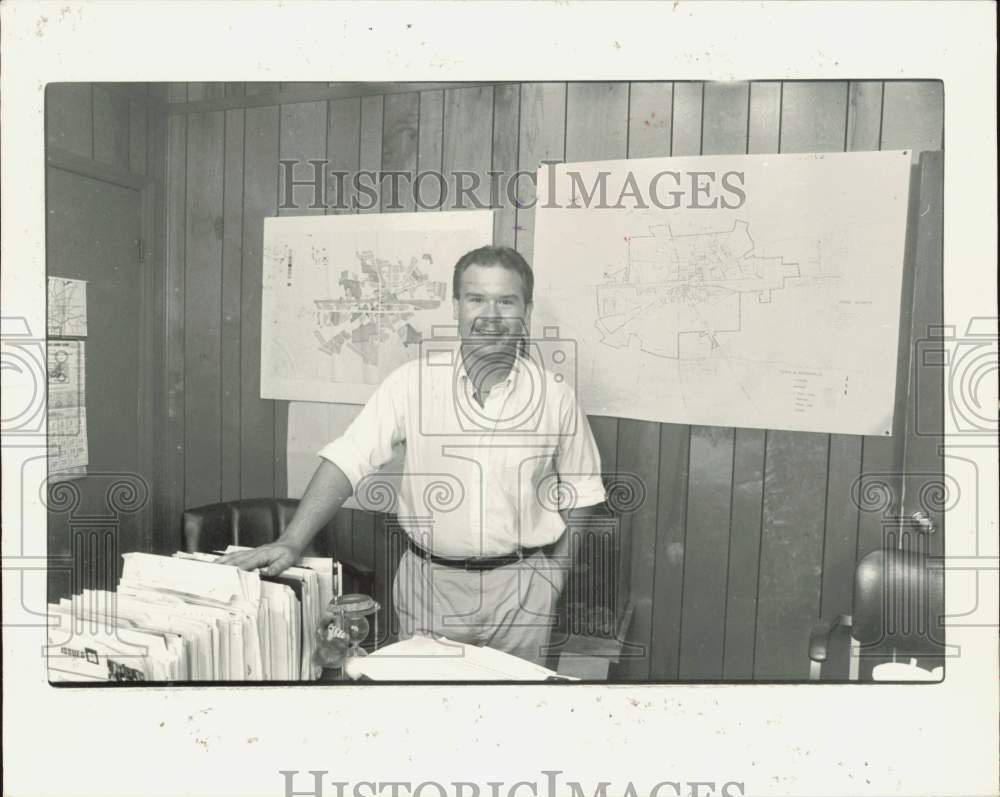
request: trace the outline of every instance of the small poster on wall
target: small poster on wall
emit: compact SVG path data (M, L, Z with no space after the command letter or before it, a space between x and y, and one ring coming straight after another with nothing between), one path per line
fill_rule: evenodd
M48 451L50 480L58 480L85 475L88 458L88 444L86 410L85 369L85 342L81 340L48 340Z
M47 332L49 337L87 337L87 281L56 277L48 277L47 288L48 309L47 316Z

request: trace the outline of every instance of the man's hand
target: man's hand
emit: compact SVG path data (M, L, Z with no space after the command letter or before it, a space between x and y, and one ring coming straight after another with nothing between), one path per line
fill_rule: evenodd
M215 561L220 564L234 565L244 570L253 570L260 569L263 575L268 576L278 575L296 562L302 553L294 545L278 540L250 550L229 552Z
M217 563L234 565L246 570L260 569L265 576L278 575L296 562L313 538L333 517L339 507L352 493L352 483L338 466L327 460L323 460L313 476L291 520L277 540L247 551L232 552L217 559Z

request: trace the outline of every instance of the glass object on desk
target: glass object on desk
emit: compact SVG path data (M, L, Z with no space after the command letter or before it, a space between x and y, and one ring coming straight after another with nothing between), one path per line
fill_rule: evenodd
M354 593L335 597L329 604L322 623L317 630L318 642L316 653L317 663L325 669L338 669L343 667L349 658L365 656L367 652L359 646L367 637L371 627L368 618L375 616L375 645L378 639L378 622L377 613L381 605L372 598L366 595Z

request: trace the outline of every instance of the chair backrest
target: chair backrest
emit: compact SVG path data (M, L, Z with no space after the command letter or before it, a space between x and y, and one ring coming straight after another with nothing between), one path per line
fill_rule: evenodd
M896 549L883 549L868 553L858 564L855 575L852 636L865 647L892 648L898 657L942 655L944 651L944 568L930 566L926 554L919 551Z
M184 510L182 526L184 548L187 552L224 550L230 544L254 547L272 541L278 537L289 523L299 502L293 499L257 498L212 504Z

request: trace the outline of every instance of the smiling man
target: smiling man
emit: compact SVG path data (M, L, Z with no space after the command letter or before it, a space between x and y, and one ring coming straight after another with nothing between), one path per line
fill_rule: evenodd
M456 264L453 279L453 310L459 333L457 342L424 340L420 357L401 366L386 378L343 436L318 451L322 460L286 530L278 540L250 551L229 554L219 561L273 575L290 566L351 493L363 492L380 467L392 458L394 446L405 445L405 465L397 505L398 518L410 544L400 561L393 592L402 638L423 633L491 647L542 664L570 561L568 524L605 500L598 449L561 364L565 363L565 351L548 352L549 341L532 342L529 337L534 281L530 266L514 248L487 246L465 253Z

